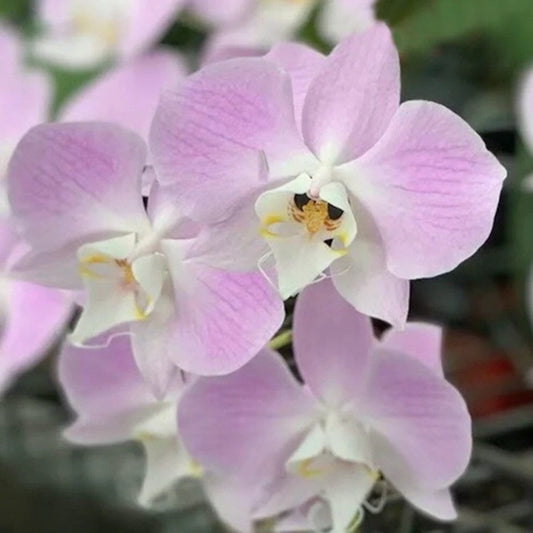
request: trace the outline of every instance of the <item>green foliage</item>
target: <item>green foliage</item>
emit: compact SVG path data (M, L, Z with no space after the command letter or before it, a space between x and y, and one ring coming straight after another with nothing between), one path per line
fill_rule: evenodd
M533 19L533 2L529 0L424 0L381 0L378 6L378 14L393 26L397 43L402 53L426 53L437 45L451 42L469 35L484 35L489 39L495 60L494 67L500 70L517 69L533 59L533 41L531 31L531 26Z

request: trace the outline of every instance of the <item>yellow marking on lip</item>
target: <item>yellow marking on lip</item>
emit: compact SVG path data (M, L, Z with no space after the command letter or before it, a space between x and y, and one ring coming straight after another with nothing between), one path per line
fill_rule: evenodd
M202 477L204 473L204 469L203 468L197 461L193 460L192 460L188 463L187 468L188 472L191 477L195 477L198 478Z
M99 274L88 268L88 265L110 263L109 259L102 255L97 254L93 254L84 258L80 260L78 267L78 271L81 276L89 277L97 279L105 279L105 276Z
M312 459L305 459L298 464L297 471L298 475L304 478L311 478L319 476L323 474L323 470L319 469L314 469L309 466L312 464Z
M268 229L271 225L285 221L281 215L274 214L270 214L265 217L261 222L261 226L259 232L263 238L279 238L279 235L272 232Z

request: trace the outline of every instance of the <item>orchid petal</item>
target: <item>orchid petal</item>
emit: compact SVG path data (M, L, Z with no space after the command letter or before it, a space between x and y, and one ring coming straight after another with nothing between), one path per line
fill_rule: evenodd
M264 346L281 325L284 314L283 303L260 273L227 272L209 267L193 260L184 261L180 243L176 241L163 241L164 251L169 261L170 271L174 286L177 315L174 332L174 362L185 371L202 375L217 375L232 372L246 363Z
M257 488L257 483L244 485L233 481L225 477L219 477L207 471L202 480L204 489L210 502L213 506L219 518L224 522L240 533L253 533L254 530L251 515L251 509Z
M323 163L340 164L360 156L375 144L385 131L399 104L400 82L398 56L390 32L384 24L377 24L373 28L342 41L327 58L324 68L313 80L307 93L303 110L302 123L303 134L307 144Z
M132 347L134 357L140 372L148 386L156 398L161 399L167 394L170 385L178 370L174 362L176 348L174 340L174 331L177 319L173 296L169 296L165 290L149 317L145 320L135 322L130 324L130 329L132 333Z
M83 88L66 103L60 114L60 120L65 121L96 120L111 121L136 132L144 139L148 139L148 135L152 118L155 112L161 91L177 84L185 75L185 69L179 56L167 51L156 51L113 69Z
M146 150L140 138L114 125L102 123L71 123L67 124L47 124L35 127L21 141L12 158L9 170L9 198L14 213L21 222L27 239L37 250L52 251L69 243L82 240L86 242L113 232L130 232L146 230L148 223L141 197L141 177L146 157Z
M118 50L119 54L122 58L135 56L152 45L165 30L171 25L180 9L185 4L186 0L159 0L155 2L144 0L127 3L128 9L124 16L126 24L126 30L118 42Z
M330 505L333 527L332 531L345 531L358 512L360 507L371 490L376 480L375 476L371 474L360 465L348 465L344 464L337 467L336 471L328 477L328 481L325 487L325 496Z
M294 315L293 334L294 352L297 363L304 380L314 393L329 405L336 406L352 398L366 375L370 351L373 341L373 335L370 320L356 312L337 292L330 281L324 280L306 288L297 299Z
M201 214L212 219L221 216L235 197L246 194L250 188L258 185L257 155L262 151L266 156L271 177L291 176L311 156L301 141L294 121L290 81L287 75L271 62L261 58L239 58L209 65L187 79L175 91L164 93L155 116L150 137L150 145L158 178L162 184L179 186L182 204L192 203Z
M475 252L487 238L491 230L503 181L507 172L486 148L481 138L459 117L443 106L431 102L413 101L402 104L385 134L374 147L359 160L337 170L345 176L344 182L371 214L377 225L383 240L388 268L395 275L405 279L434 276L451 270Z
M191 460L185 450L180 445L176 435L172 435L165 438L146 438L141 441L145 451L146 457L146 471L141 490L138 499L139 504L143 506L150 506L154 500L167 491L180 479L191 476Z
M415 507L434 518L445 521L451 521L457 519L457 514L451 494L448 489L442 489L434 492L423 490L418 490L414 487L408 489L404 486L402 489L403 496L412 503Z
M73 305L71 297L65 293L21 281L5 280L6 299L3 320L4 324L0 346L0 391L5 389L12 380L47 354L48 350L59 337L72 313Z
M334 285L342 296L356 309L361 313L384 320L400 328L404 326L407 317L409 294L409 281L399 278L389 272L386 267L384 254L380 243L368 238L363 232L359 232L357 237L349 248L349 253L331 265L330 270Z
M306 95L311 82L324 66L326 62L326 57L322 54L305 45L294 43L278 43L272 47L270 51L263 57L275 63L290 75L293 94L294 108L296 123L301 125L303 107Z
M296 381L279 355L265 350L236 372L223 377L199 378L184 394L178 408L178 423L179 431L189 452L203 465L217 473L239 476L242 480L256 482L259 475L270 476L283 466L286 457L302 438L313 422L315 405L314 401Z
M373 354L371 371L367 383L367 389L356 408L362 418L375 433L371 438L376 464L388 479L402 492L404 485L416 485L422 488L436 490L450 485L463 473L469 461L472 446L471 421L464 401L457 390L416 359L400 354L379 349Z
M398 330L392 329L386 332L381 340L381 344L383 348L402 353L414 357L431 369L440 377L444 376L441 357L442 345L442 328L431 324L410 322L406 325L404 330Z

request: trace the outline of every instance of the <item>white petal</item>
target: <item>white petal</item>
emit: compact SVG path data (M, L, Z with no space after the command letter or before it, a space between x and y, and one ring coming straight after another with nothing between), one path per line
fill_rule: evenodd
M326 420L326 430L327 444L332 453L339 458L348 461L355 463L359 463L368 467L373 471L374 468L369 440L366 432L362 425L357 422L352 416L346 415L342 415L336 412L330 412Z

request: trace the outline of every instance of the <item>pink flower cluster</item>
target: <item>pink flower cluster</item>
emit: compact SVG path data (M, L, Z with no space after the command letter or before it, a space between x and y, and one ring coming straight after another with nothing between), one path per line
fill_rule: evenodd
M263 56L234 58L211 63L188 77L179 59L165 50L137 57L102 76L64 106L57 122L38 125L25 134L11 157L7 178L11 225L18 230L16 259L6 260L10 276L33 283L33 291L49 291L81 305L82 313L61 352L59 378L78 419L65 433L70 440L85 444L102 444L134 439L145 445L148 469L139 501L147 506L182 477L199 477L220 517L238 531L250 531L257 520L276 518L278 530L352 530L362 518L372 492L389 483L417 508L443 521L455 518L449 488L466 469L472 448L470 418L462 397L442 375L440 327L407 321L410 280L434 276L451 270L474 253L489 236L506 172L479 137L461 118L439 104L425 101L400 102L399 57L387 26L377 24L342 40L327 57L301 44L280 43ZM281 356L267 346L285 321L284 300L297 295L292 328L294 355L301 380L296 379ZM370 316L389 322L394 327L379 339L374 336ZM36 305L36 322L43 325L54 314ZM196 1L215 17L214 3ZM237 11L250 8L239 1L226 3ZM102 17L108 17L109 3L102 3Z

